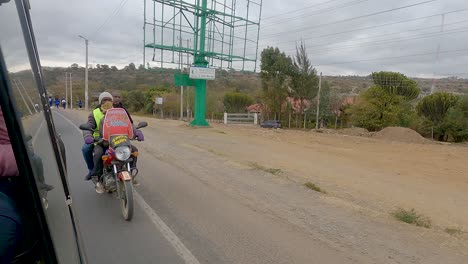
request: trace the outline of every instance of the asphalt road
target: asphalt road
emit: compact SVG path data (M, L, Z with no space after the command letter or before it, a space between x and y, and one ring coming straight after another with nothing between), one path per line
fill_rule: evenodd
M205 168L197 161L196 152L191 160L180 160L188 166L193 166L193 170L188 170L159 158L157 154L140 149L139 162L141 186L137 187L138 197L133 220L127 223L121 216L118 200L109 194L97 194L94 190L92 184L83 180L86 171L86 167L81 154L82 137L76 126L85 121L66 111L57 111L61 114L54 114L54 122L66 145L68 168L68 177L73 197L73 205L76 211L84 241L89 263L325 263L371 263L353 252L343 251L329 245L301 231L286 223L273 218L248 206L198 177L199 173L210 173L209 168ZM144 142L138 144L146 149L170 149L172 144L161 136L157 140L150 137Z
M68 174L68 179L71 190L74 208L78 218L80 228L85 246L85 250L89 263L184 263L175 250L154 224L141 207L136 204L134 216L131 222L125 221L122 216L118 199L111 194L96 194L92 183L84 180L87 169L81 153L83 143L81 132L59 115L54 114L54 123L66 146ZM55 192L51 191L49 195L49 203L56 201L52 196ZM55 204L50 204L48 211L53 210ZM50 219L57 219L55 216Z

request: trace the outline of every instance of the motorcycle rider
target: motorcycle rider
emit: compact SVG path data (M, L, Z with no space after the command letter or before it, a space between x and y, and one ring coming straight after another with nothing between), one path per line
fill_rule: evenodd
M133 120L130 114L126 108L124 107L122 102L121 101L122 97L120 91L114 90L111 93L113 97L113 107L116 108L121 108L125 110L129 118L131 123L133 124Z
M90 180L92 176L100 176L102 172L102 161L101 159L104 153L105 149L101 144L94 144L94 139L101 137L100 132L93 132L84 130L83 133L84 141L85 143L82 148L82 152L88 168L89 173L85 176L85 180ZM92 111L88 117L88 125L93 129L97 129L102 130L102 120L104 119L106 111L113 107L113 96L108 92L104 92L99 95L99 105ZM139 130L135 130L134 133L135 137L140 141L143 141L144 139L143 133Z

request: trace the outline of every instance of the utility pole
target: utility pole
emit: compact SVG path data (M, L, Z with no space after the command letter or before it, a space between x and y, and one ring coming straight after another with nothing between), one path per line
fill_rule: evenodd
M73 109L73 92L72 88L73 90L72 85L72 74L70 71L69 75L70 87L70 105L69 103L70 109Z
M65 94L66 92L65 98L65 102L66 102L65 104L67 108L68 106L68 82L67 77L68 79L68 72L66 72L65 75Z
M436 72L436 67L438 66L440 59L440 48L441 50L440 38L439 41L437 48L436 56L436 60L434 66L433 76L431 88L431 94L435 92L436 87L435 82L436 82L435 78ZM441 23L440 32L442 33L444 30L445 18L445 14L442 14L441 19Z
M79 37L85 40L86 50L86 60L85 77L85 110L88 111L88 102L89 98L88 95L88 44L89 40L82 36L80 34Z
M319 88L317 97L317 101L316 116L316 129L320 128L319 127L319 118L320 102L321 89L322 83L322 73L320 73L319 84Z
M27 91L22 82L21 79L19 79L17 80L22 88L23 88L24 92L26 95L31 105L35 111L36 112L38 112L36 108L34 103L31 98L27 92Z
M14 83L17 88L18 92L19 92L22 99L26 107L30 114L31 116L32 114L32 112L23 95L17 81L15 79Z
M183 120L183 115L184 117L183 110L183 105L184 101L183 100L184 86L181 86L180 89L181 89L180 98L180 120ZM181 52L179 52L179 66L181 73L183 72L182 59L183 59L182 56ZM178 37L179 41L179 47L182 47L182 38L180 37Z

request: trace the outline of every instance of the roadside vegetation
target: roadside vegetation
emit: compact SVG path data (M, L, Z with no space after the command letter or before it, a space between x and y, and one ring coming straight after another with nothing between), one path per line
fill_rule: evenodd
M311 182L307 182L303 185L306 187L314 191L319 192L324 194L328 193L327 192L315 184Z
M430 81L423 79L414 79L397 72L374 72L366 76L330 76L322 78L321 89L319 94L319 74L313 66L314 62L310 58L304 43L299 43L296 48L296 52L291 56L274 47L267 47L260 53L261 67L259 73L253 73L218 70L216 80L208 82L208 91L206 101L207 119L222 120L224 111L235 112L258 111L262 113L261 120L280 120L283 128L314 129L319 122L319 127L335 129L353 127L364 128L372 132L395 126L409 128L416 131L424 137L440 141L462 142L468 140L468 96L466 92L466 81L456 78L439 80L437 92L429 95ZM121 69L114 66L102 64L93 65L89 71L89 85L92 107L96 104L98 94L105 90L122 90L123 101L129 111L144 114L153 114L160 117L177 119L180 115L180 88L173 85L173 76L178 70L172 69L150 68L131 63ZM83 67L73 64L67 68L43 67L50 95L54 97L63 98L63 76L66 71L73 74L74 104L84 97ZM189 87L184 90L184 116L193 117L194 91ZM164 98L164 105L154 105L157 97ZM319 117L316 121L317 102L320 96ZM28 72L17 72L14 78L21 78Z
M404 208L400 208L395 211L391 214L398 220L406 223L415 225L419 227L430 228L431 226L431 220L427 217L420 214L415 211L415 209L408 210L402 209Z

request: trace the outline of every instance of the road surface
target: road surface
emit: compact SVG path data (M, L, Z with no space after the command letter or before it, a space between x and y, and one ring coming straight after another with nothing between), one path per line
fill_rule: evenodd
M255 211L234 199L203 183L188 172L157 159L140 150L139 162L140 174L145 176L137 190L143 200L165 224L195 259L186 256L184 251L176 248L161 228L156 224L148 211L143 209L141 202L136 204L134 219L130 223L122 219L118 201L109 194L97 194L90 183L82 180L87 170L80 151L83 143L81 133L71 122L76 125L84 121L60 111L59 114L54 113L55 126L66 145L68 168L68 177L73 197L73 204L76 211L84 241L86 252L90 263L279 263L363 263L363 260L346 252L338 251L290 226Z
M282 178L253 169L225 158L214 150L204 150L197 147L197 142L211 139L202 137L190 128L177 129L163 128L152 125L145 129L146 142L135 142L140 150L139 163L141 186L137 187L137 199L134 218L130 223L122 219L118 201L109 194L97 194L90 183L83 180L87 170L81 154L82 136L76 126L85 121L83 113L79 114L75 111L55 111L54 118L56 129L61 134L66 146L68 166L68 177L73 197L73 201L85 245L89 263L302 263L465 263L466 255L450 249L434 240L432 234L415 227L387 221L376 221L355 211L325 203L321 196ZM211 140L222 140L227 144L236 144L235 138L225 137Z

